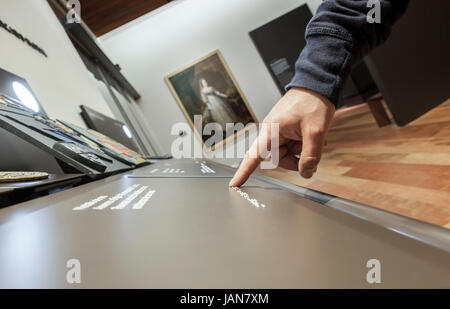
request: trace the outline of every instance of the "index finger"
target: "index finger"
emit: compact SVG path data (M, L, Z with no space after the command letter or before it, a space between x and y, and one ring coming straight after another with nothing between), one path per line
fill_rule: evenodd
M270 150L270 135L268 131L271 131L267 127L263 127L263 129L258 136L246 154L238 169L229 184L230 187L238 187L245 183L248 179L250 175L254 172L259 165L265 158L261 155L260 149L265 149Z
M258 158L251 158L246 156L242 162L229 184L230 187L238 187L242 185L247 181L249 177L256 169L259 165L262 160Z

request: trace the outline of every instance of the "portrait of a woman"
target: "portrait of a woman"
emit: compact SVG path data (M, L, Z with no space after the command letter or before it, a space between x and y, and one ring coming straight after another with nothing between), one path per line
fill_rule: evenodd
M211 86L210 87L208 83L205 79L200 79L200 90L202 102L204 103L202 110L203 110L202 116L206 119L211 120L207 122L214 122L220 124L224 131L227 123L232 123L234 124L237 118L235 114L231 108L226 100L228 97Z
M220 125L223 131L223 138L222 142L241 132L226 132L227 124L242 124L246 127L253 123L257 123L257 120L232 74L219 51L215 51L180 70L166 77L166 81L175 98L188 121L194 131L198 131L194 126L194 116L202 116L202 130L209 124L214 123ZM201 137L203 143L209 139L212 135L206 135L203 131L196 135Z

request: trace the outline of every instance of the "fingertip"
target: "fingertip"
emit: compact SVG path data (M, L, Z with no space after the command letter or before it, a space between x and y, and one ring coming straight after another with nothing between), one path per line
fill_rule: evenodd
M308 179L312 178L312 177L314 173L314 169L305 169L301 171L300 174L303 178Z
M230 187L239 187L243 185L254 171L257 167L259 163L259 161L250 159L244 159L243 161L235 173L232 179L229 184Z
M248 177L249 176L241 175L237 173L234 176L229 183L229 187L239 187L241 186L247 181Z
M240 178L242 178L239 174L239 169L233 176L229 183L229 187L239 187L241 185L241 181Z

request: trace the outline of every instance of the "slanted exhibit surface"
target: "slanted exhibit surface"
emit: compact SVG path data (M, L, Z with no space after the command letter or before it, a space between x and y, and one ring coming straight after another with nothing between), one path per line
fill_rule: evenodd
M194 160L172 160L161 162L18 205L0 210L0 288L294 288L373 288L367 279L368 263L373 260L380 261L383 270L381 287L450 288L450 263L449 232L444 229L329 196L319 194L314 197L318 202L304 197L309 195L299 190L254 175L242 189L227 187L234 170L208 162L204 165ZM81 266L82 279L80 284L72 285L67 281L67 261L77 260ZM171 177L153 177L151 170L168 168L192 173L190 179L172 172ZM221 177L196 177L193 173L204 168L222 172Z

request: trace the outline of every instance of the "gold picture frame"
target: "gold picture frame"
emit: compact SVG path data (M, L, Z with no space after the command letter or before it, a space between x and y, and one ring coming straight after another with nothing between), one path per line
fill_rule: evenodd
M208 151L213 151L229 142L259 123L255 115L225 60L222 54L219 50L215 50L207 55L165 77L166 83L189 123L194 133L201 142L204 149ZM194 116L200 114L203 116L206 112L208 115L206 119L211 120L217 120L212 122L223 122L227 119L233 119L233 123L240 122L244 124L245 128L229 136L224 133L222 141L213 145L208 148L205 144L206 139L196 128L194 124ZM207 122L204 116L202 126L202 132ZM210 91L209 95L205 95L205 90ZM207 101L216 101L215 104ZM217 110L213 109L216 105Z

